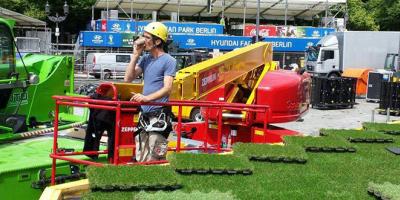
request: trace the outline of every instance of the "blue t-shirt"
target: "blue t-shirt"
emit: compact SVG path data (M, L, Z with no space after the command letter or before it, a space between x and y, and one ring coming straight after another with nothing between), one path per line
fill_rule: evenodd
M143 55L138 62L138 66L142 69L143 73L144 84L143 91L143 95L148 95L153 93L159 90L164 87L164 76L170 76L175 77L176 71L176 59L166 53L165 53L157 58L152 58L151 54ZM155 109L161 106L141 106L143 113L150 112ZM168 95L154 101L155 102L168 102L169 97Z

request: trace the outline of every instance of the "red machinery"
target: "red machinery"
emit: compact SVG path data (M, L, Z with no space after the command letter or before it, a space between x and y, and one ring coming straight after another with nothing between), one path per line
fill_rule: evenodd
M223 111L243 111L254 115L255 113L264 114L264 120L258 131L267 133L267 119L269 118L270 110L268 106L240 104L236 103L230 103L207 101L198 101L194 102L186 101L174 101L169 103L147 103L152 105L173 106L177 106L179 111L178 114L178 121L175 127L177 138L177 144L176 148L170 148L169 151L194 150L203 150L207 153L210 149L219 152L229 150L229 149L217 144L222 144L223 136L223 122L222 115ZM52 175L52 184L55 184L56 164L56 159L66 160L75 163L100 166L104 164L95 162L71 158L71 156L80 155L107 154L107 151L66 152L58 147L58 125L59 107L64 106L85 107L89 108L111 110L116 112L116 118L114 152L113 159L108 161L114 165L125 164L154 164L163 163L167 161L161 161L142 163L134 163L134 154L135 150L134 135L134 128L136 125L135 119L137 119L139 103L127 101L116 101L118 92L113 83L104 83L98 88L97 92L104 95L111 94L114 100L97 100L84 97L53 96L56 101L53 150L50 156L53 160ZM201 132L204 136L201 140L204 144L198 147L181 148L182 126L186 125L182 121L182 106L199 106L203 108L210 109L217 113L216 121L211 121L207 120L204 122L196 124L197 132ZM205 118L210 120L209 113L206 113ZM267 135L263 133L265 142ZM217 132L212 128L207 127L216 127Z
M295 121L305 114L309 107L309 100L310 76L307 74L300 75L291 71L277 70L268 72L261 79L256 90L254 101L251 105L265 105L270 107L267 121L268 124L275 123L281 123ZM234 141L260 143L271 143L282 142L282 135L294 135L299 133L293 131L272 126L268 126L267 134L265 135L260 129L262 124L265 120L265 115L261 113L250 113L234 111L223 111L224 124L222 127L222 134L226 141L230 138ZM228 85L227 87L222 87L207 96L206 100L213 101L228 99L230 89ZM212 120L217 120L217 110L211 109L203 109L203 114L209 112ZM205 135L201 132L192 133L190 138L201 140ZM184 129L188 131L193 127L200 123L188 123L184 125ZM207 136L214 139L210 141L218 144L215 137ZM217 131L210 127L210 132Z
M175 78L171 99L177 99L168 103L147 103L153 105L174 106L178 120L174 130L176 132L177 142L176 148L171 148L170 151L175 151L199 149L206 152L210 150L221 151L230 150L230 146L236 142L271 143L282 142L282 135L295 135L299 133L269 125L273 123L291 122L298 119L308 110L310 85L310 76L289 71L275 70L272 60L272 49L270 44L260 42L228 53L220 57L202 62L191 67L180 70ZM49 155L53 158L52 183L54 184L56 158L72 162L93 165L103 165L99 163L71 158L72 155L104 154L108 151L80 152L71 153L62 151L57 144L59 106L72 106L111 110L116 112L114 155L110 163L115 164L149 164L160 163L160 161L147 163L134 163L135 146L134 141L134 130L138 117L138 103L128 101L132 92L141 92L141 85L121 83L104 83L98 88L97 93L113 98L110 100L97 100L81 97L53 96L56 101L53 152ZM201 108L205 120L201 122L182 123L182 117L185 109L194 107ZM188 148L180 148L182 136L194 140L203 141L201 146Z

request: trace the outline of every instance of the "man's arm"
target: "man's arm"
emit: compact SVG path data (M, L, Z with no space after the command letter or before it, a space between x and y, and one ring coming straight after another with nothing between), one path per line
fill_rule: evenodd
M138 66L137 62L139 58L139 56L137 55L133 55L131 60L129 64L126 69L124 80L126 82L131 83L136 77L142 73L142 69Z
M169 76L164 76L164 87L157 91L153 93L146 96L145 96L141 94L136 94L130 99L139 102L148 102L156 100L161 98L164 96L170 95L170 94L172 90L172 86L174 78L175 77Z
M142 69L138 66L137 61L138 63L139 58L143 51L145 46L143 45L145 44L136 45L134 42L133 50L133 54L130 62L126 69L125 75L124 77L124 81L129 83L133 81L136 77L142 73Z

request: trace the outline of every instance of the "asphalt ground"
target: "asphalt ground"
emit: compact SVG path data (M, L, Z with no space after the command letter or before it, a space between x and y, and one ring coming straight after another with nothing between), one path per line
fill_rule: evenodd
M344 129L350 129L361 128L363 122L371 122L372 118L372 113L375 109L374 122L386 122L387 118L386 114L381 114L376 110L380 105L377 103L368 102L364 99L356 99L356 104L353 108L341 109L323 110L312 108L303 116L301 120L295 122L276 124L273 125L297 131L307 135L319 135L319 131L321 128ZM390 116L388 121L400 120L400 116Z
M294 122L275 124L274 125L288 129L297 131L306 135L319 135L319 130L322 128L347 129L351 129L358 128L362 127L362 122L371 122L372 118L372 111L378 108L380 104L376 103L368 102L364 99L356 99L356 104L353 108L324 110L312 108L310 107L309 111L303 116L301 120ZM80 85L85 84L93 83L97 84L102 82L113 81L122 82L124 79L118 79L100 80L93 77L88 77L84 74L76 75L75 82L75 88L78 88ZM375 122L387 122L387 116L379 113L375 110L374 119ZM400 116L390 116L388 121L400 120Z

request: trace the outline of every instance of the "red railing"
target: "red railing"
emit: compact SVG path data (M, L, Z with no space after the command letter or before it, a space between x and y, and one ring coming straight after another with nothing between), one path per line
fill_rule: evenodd
M104 100L91 99L86 97L53 96L56 102L55 108L54 131L53 152L49 155L52 159L52 170L51 183L55 185L56 163L57 159L88 165L102 166L102 163L78 159L70 158L70 156L81 155L96 155L109 153L106 151L94 151L68 152L60 151L58 147L58 127L59 107L64 106L83 107L87 108L100 109L115 111L115 129L114 152L113 160L109 162L116 165L123 164L119 162L120 136L121 129L120 125L122 112L127 112L138 113L138 107L142 105L171 106L178 106L178 112L176 129L177 141L176 148L170 148L167 150L178 152L188 150L201 150L205 152L212 150L218 152L231 150L230 148L221 148L222 134L222 127L224 123L228 123L229 121L223 119L223 111L245 111L247 114L264 113L264 118L263 129L265 134L267 131L267 120L271 113L270 107L263 105L249 105L237 103L231 103L212 101L173 101L166 103L140 103L128 101ZM194 106L206 109L204 113L204 125L205 137L203 138L203 145L198 147L187 147L181 148L182 126L182 106ZM218 125L217 138L217 143L216 147L209 147L208 145L209 117L210 109L214 110L217 109L218 120L216 120ZM152 161L154 162L136 163L122 163L125 164L155 164L164 163L168 161ZM111 87L114 91L113 99L117 99L115 87L111 83ZM135 144L130 145L120 145L122 146L132 148L134 153ZM246 124L252 123L247 120ZM263 136L266 137L267 133Z

